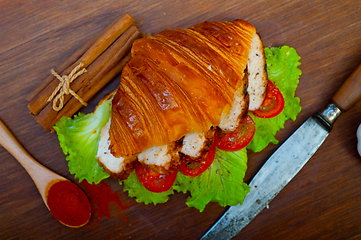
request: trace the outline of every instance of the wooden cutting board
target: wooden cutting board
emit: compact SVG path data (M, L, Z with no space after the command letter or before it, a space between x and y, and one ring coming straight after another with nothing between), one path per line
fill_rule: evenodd
M239 18L250 21L256 28L266 46L288 45L296 48L301 58L303 72L296 95L300 98L303 109L295 122L289 120L277 135L281 143L312 114L322 109L344 80L361 61L361 5L359 0L337 1L275 1L146 1L132 0L112 1L108 0L78 1L71 0L57 1L40 1L1 0L0 8L0 116L24 146L39 162L58 173L73 180L55 134L44 131L30 115L27 106L26 96L40 84L49 73L50 69L58 66L69 57L71 53L121 15L128 11L135 19L140 30L154 34L166 28L185 28L206 20L232 20ZM301 171L261 213L244 229L237 235L236 239L361 239L361 158L357 152L356 130L361 121L361 104L359 103L340 117L327 140ZM104 181L115 191L120 191L119 199L130 208L122 210L115 204L109 205L111 218L104 217L80 229L67 228L55 220L44 205L35 186L23 168L4 149L0 148L1 169L0 174L0 239L199 239L226 210L215 203L210 203L202 213L195 209L186 207L185 202L187 195L177 194L171 196L168 203L154 206L139 204L122 192L122 188L114 178ZM248 182L277 147L272 144L260 153L249 153L249 167L244 181ZM92 99L89 106L80 111L90 112L105 93L109 92L119 84L117 77Z

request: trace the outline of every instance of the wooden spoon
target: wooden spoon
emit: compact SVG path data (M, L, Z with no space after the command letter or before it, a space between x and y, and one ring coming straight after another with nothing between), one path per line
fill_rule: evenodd
M91 213L90 203L83 191L73 183L72 183L67 179L55 173L42 165L33 158L23 147L17 140L4 123L0 119L0 143L7 151L11 153L14 158L23 166L33 180L37 187L40 193L45 204L50 211L57 220L63 224L69 227L77 228L85 225L89 221ZM74 190L74 185L76 190L78 197L81 196L81 199L89 212L89 218L81 223L76 225L62 222L59 218L57 218L49 207L48 202L48 195L49 191L54 184L61 181L66 181L72 184L72 190ZM72 212L71 215L72 217L74 212ZM74 199L76 201L79 199ZM73 207L72 211L75 209Z

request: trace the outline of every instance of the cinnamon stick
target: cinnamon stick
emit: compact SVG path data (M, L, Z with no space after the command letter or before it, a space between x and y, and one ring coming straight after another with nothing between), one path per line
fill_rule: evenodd
M71 85L71 89L76 92L82 88L86 83L95 77L107 66L108 66L110 61L115 58L123 57L127 53L124 51L129 51L127 44L134 39L134 35L136 35L139 33L136 27L132 26L123 34L97 59L88 67L87 72L82 75L76 79L74 81ZM47 128L48 122L54 119L58 112L54 110L52 106L52 102L49 102L43 110L38 114L36 118L39 124L43 126L46 130ZM65 95L63 104L66 105L66 104L72 96L70 95ZM119 52L124 53L119 57Z
M118 74L121 70L126 62L123 58L126 53L130 51L132 44L136 39L141 37L141 33L135 28L131 27L127 32L131 32L133 34L124 41L123 47L116 51L112 58L106 63L96 75L91 78L91 80L86 83L82 84L82 88L76 93L85 101L87 101L108 82ZM65 113L67 116L71 116L82 107L82 104L74 98L67 94L67 100L68 102L64 105L63 109L58 112L53 110L50 103L43 111L41 111L35 118L39 124L43 126L45 130L49 130ZM89 72L92 66L95 65L95 61L89 68ZM74 87L72 85L72 90L76 91ZM74 105L75 101L79 103ZM129 56L125 59L128 60ZM79 89L77 85L77 90Z
M117 21L106 30L104 34L94 42L84 54L74 63L59 75L68 75L79 63L83 63L84 68L86 68L96 60L112 43L134 23L134 19L127 13L127 14ZM35 116L39 114L42 109L47 105L47 100L59 83L58 79L53 78L53 79L46 87L30 100L28 107L31 112Z

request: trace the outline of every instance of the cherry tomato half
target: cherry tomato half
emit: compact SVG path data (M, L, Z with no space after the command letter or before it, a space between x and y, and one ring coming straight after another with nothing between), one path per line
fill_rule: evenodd
M282 94L275 84L268 80L268 83L266 97L260 108L251 112L256 116L262 118L271 118L276 116L280 113L281 113L284 107L285 102Z
M146 189L152 192L158 193L167 191L171 188L176 178L177 174L177 170L174 171L171 175L159 174L144 166L140 163L138 162L135 169L137 176L139 180Z
M203 161L199 162L195 162L191 160L189 156L187 156L182 160L180 165L178 166L178 170L183 174L187 176L194 177L198 176L199 175L205 171L213 162L215 157L216 149L215 144L212 144L212 145L209 150L206 157Z
M255 133L255 124L252 118L248 115L247 116L240 124L240 130L236 132L228 133L224 133L221 131L216 131L215 136L215 141L216 147L222 150L229 151L237 151L243 148L248 145L251 141Z

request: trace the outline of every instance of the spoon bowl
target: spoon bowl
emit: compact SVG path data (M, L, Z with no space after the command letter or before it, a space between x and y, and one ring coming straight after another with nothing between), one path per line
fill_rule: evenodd
M0 144L23 166L30 176L34 182L46 206L56 219L63 224L68 227L77 228L85 225L89 221L91 213L90 209L90 205L89 201L83 191L73 183L67 179L59 175L45 167L35 160L23 147L17 140L15 137L2 121L0 119ZM77 201L81 201L84 206L86 206L86 211L89 211L89 217L85 220L80 223L78 221L75 225L74 222L68 223L64 221L58 217L53 213L54 208L49 206L48 202L49 192L52 187L58 183L64 181L69 182L72 190L77 192L77 197L73 193L72 197L77 199L71 199ZM71 211L78 211L82 209L73 208ZM78 213L74 212L68 212L72 215ZM63 213L66 213L65 209Z

